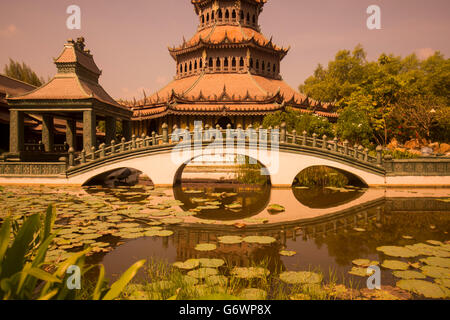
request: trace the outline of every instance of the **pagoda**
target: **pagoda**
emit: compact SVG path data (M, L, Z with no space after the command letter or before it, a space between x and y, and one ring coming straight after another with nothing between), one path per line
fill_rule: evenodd
M198 32L189 40L176 47L169 47L170 54L176 63L176 75L173 81L155 94L128 105L133 109L133 134L138 135L149 135L153 132L160 132L163 123L167 123L170 130L174 127L193 129L194 121L202 121L204 125L215 127L219 125L223 128L230 124L234 127L245 127L260 125L266 115L290 107L300 112L313 113L333 119L338 118L332 106L311 100L292 88L282 80L280 64L290 49L280 47L262 34L258 23L260 15L267 0L191 0L199 19Z

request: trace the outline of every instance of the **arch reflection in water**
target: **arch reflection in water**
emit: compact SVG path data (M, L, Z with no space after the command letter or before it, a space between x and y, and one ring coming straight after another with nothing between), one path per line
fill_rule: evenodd
M175 186L173 190L175 199L180 201L184 204L181 208L185 211L194 210L198 210L196 217L203 219L211 220L228 221L249 218L257 215L265 209L269 203L271 192L271 188L268 184L261 186L246 186L227 187L218 184L202 188L189 189L181 185Z
M343 192L335 189L331 189L320 187L315 187L306 189L304 188L293 187L292 189L295 197L300 203L307 207L315 209L326 209L336 207L345 204L349 203L359 198L363 195L365 191L359 189L347 190Z

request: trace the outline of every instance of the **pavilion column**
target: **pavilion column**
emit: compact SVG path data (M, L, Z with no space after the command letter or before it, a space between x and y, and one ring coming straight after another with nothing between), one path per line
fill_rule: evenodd
M66 141L69 147L70 148L74 148L72 149L77 150L77 145L76 140L77 142L76 135L76 120L70 119L66 121Z
M94 111L93 110L89 110L87 111L83 111L83 141L84 149L86 152L90 152L91 148L93 147L97 148L96 141L96 116Z
M45 152L53 152L54 150L54 121L53 116L47 115L43 115L42 120L42 143L44 144Z
M24 150L24 113L16 110L10 110L10 153L17 154Z
M105 141L107 145L110 145L112 140L116 140L116 118L112 117L106 117L105 125L106 127L106 141Z
M132 124L130 120L123 120L122 124L123 136L126 140L126 141L130 141L132 137Z

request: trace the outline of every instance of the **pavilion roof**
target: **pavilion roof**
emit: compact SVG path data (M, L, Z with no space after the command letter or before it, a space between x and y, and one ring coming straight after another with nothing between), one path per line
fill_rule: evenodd
M65 44L64 49L60 56L55 60L58 70L57 74L46 84L29 92L6 97L9 103L23 102L36 105L53 101L95 100L108 107L113 111L120 109L121 113L130 111L128 108L116 102L103 88L98 82L98 78L101 72L96 65L90 52L84 49L84 39L80 38L76 41L70 40Z

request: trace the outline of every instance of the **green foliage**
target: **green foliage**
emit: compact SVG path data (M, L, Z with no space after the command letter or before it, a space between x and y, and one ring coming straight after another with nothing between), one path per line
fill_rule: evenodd
M239 165L237 175L237 180L243 184L247 184L266 185L268 180L266 175L262 175L263 166L259 163L254 163L256 164L252 164L249 157L245 157L242 161L243 163Z
M318 134L321 137L326 134L329 137L333 137L334 135L333 129L331 124L327 118L318 116L314 114L303 114L299 112L289 108L285 112L280 111L266 116L263 121L263 127L266 128L280 126L283 122L286 123L286 131L291 132L295 129L297 132L297 134L302 134L305 130L310 137L314 133Z
M347 186L349 182L348 178L343 174L337 170L329 167L323 166L316 166L314 167L310 167L306 169L299 173L295 179L294 185L300 186L315 187L339 187L341 188Z
M371 124L371 118L367 111L357 106L352 105L346 108L341 112L336 127L336 132L337 136L343 139L349 140L352 144L356 143L361 145L368 146L373 133L373 130Z
M66 272L70 266L74 265L79 267L83 276L90 268L85 267L84 260L90 249L75 253L66 260L55 266L56 270L52 273L45 271L42 267L46 266L45 259L48 249L56 234L52 234L52 228L56 215L53 206L49 206L45 216L34 214L25 219L20 227L14 227L15 223L9 217L5 219L0 230L0 299L9 300L37 299L42 300L55 299L59 300L68 299L75 299L77 294L76 290L69 290L66 284L69 276ZM102 265L94 292L90 295L89 299L102 299L107 300L116 299L146 261L142 260L136 263L125 272L120 279L109 288L104 278L104 270ZM11 246L11 238L13 238Z
M25 82L34 86L38 87L42 86L45 82L44 78L40 77L27 65L23 62L21 63L17 62L10 58L9 64L4 66L4 74L12 78Z
M449 128L450 84L450 59L446 59L438 52L422 62L413 54L404 58L382 54L377 61L367 62L365 50L359 44L352 52L345 50L339 51L334 60L329 62L328 67L318 66L313 76L307 79L304 84L300 86L300 91L316 100L333 103L342 111L354 112L361 109L369 120L372 131L366 130L364 134L371 134L370 141L379 144L386 144L391 139L395 137L400 141L412 138L434 138L442 141L448 139ZM351 129L351 125L346 125L341 122L340 132L353 132L349 136L355 138L358 131ZM346 115L351 121L356 118ZM366 140L360 136L359 140Z

